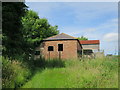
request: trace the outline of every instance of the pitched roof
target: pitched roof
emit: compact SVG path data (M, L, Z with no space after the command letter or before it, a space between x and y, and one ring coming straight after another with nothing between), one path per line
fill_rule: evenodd
M100 44L100 41L98 40L79 40L81 44Z
M73 39L71 40L76 39L78 38L76 38L71 36L64 33L62 33L57 35L44 39L45 40L67 40L70 39L68 40Z

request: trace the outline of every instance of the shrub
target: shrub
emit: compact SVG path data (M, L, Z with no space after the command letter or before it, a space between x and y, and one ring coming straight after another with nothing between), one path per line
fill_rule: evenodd
M9 59L2 58L2 86L3 88L8 87L13 87L14 83L13 83L15 75L14 69L13 68L11 64L11 61L7 60Z
M12 88L19 87L27 81L27 80L31 75L31 73L29 69L25 63L15 60L10 60L6 58L3 57L2 60L2 87L5 88Z

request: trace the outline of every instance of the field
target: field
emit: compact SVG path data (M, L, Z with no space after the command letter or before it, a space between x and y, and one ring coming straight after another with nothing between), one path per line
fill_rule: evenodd
M105 58L90 59L92 60L87 59L81 60L65 60L61 61L60 66L59 64L59 60L58 63L55 62L48 65L43 68L36 68L35 74L33 76L28 82L21 87L22 88L118 88L118 58L114 57L103 57ZM52 62L51 60L50 62Z

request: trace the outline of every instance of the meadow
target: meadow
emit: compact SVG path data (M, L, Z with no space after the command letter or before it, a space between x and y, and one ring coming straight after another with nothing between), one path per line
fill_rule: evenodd
M39 65L38 63L42 61L38 59L36 66L38 67L36 67L34 75L20 88L118 88L118 58L116 57L114 57L110 56L112 57L107 57L92 59L73 60L53 60L47 61L47 63L43 61L42 62L43 62L40 66L42 67L39 67Z

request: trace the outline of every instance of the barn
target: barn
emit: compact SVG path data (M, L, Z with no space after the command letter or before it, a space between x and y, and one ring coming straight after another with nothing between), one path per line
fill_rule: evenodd
M99 46L100 44L99 40L79 40L80 44L81 43L83 50L82 48L83 54L84 54L88 55L95 52L99 52L100 50L99 51L100 46Z
M33 59L41 58L39 57L44 57L46 59L51 59L55 58L64 59L75 59L84 54L88 54L93 53L93 50L98 50L99 52L99 40L89 40L81 41L76 38L71 36L64 33L62 33L57 35L44 39L39 47L36 47L35 58Z

